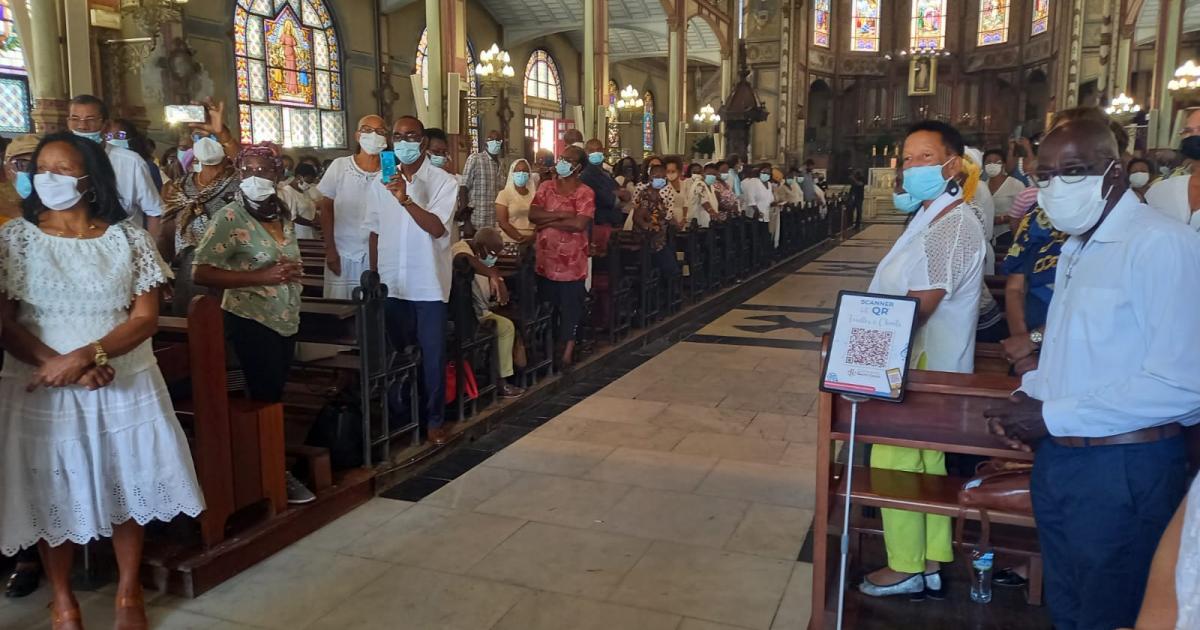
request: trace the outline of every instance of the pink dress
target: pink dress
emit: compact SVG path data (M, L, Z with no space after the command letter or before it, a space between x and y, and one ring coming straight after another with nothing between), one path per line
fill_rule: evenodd
M565 282L585 280L588 270L589 239L587 232L569 232L553 228L545 228L537 231L536 250L536 274L550 280ZM595 212L594 191L581 183L570 196L559 193L556 179L541 184L532 203L548 212L559 213L573 213L593 219Z

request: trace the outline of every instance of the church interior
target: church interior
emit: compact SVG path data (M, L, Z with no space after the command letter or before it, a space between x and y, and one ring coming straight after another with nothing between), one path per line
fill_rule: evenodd
M1196 366L1155 336L1193 316L1158 316L1189 303L1146 298L1161 285L1115 265L1169 251L1186 277L1192 246L1151 220L1125 229L1161 239L1128 255L1113 227L1127 201L1181 216L1191 234L1200 222L1200 0L0 0L0 351L0 629L102 627L213 630L364 628L431 630L793 630L921 628L1200 628L1200 489L1183 499L1200 459L1200 387L1178 371ZM150 318L135 342L84 338L82 351L53 347L38 289L92 312L99 303L52 275L85 258L60 257L39 282L38 238L101 242L114 234L98 216L104 177L119 198L133 250L161 266L161 287L133 260L134 288L118 319ZM1180 447L1167 507L1127 528L1119 546L1082 523L1106 518L1046 506L1051 452ZM1130 364L1093 377L1148 410L1145 428L1060 434L1075 413L1099 426L1128 409L1041 376L1066 355L1069 366ZM136 376L121 373L139 351L155 378L161 434L123 454L114 417L142 418L132 402L111 403ZM888 390L856 397L830 365L876 341L903 353ZM896 295L907 344L843 322L847 302ZM72 146L89 170L61 195L85 218L53 233L52 180L67 172L42 160ZM219 225L244 219L264 252L229 267ZM100 507L37 489L90 469ZM993 409L1036 399L1041 447ZM117 154L140 155L153 202L130 200ZM30 455L79 416L82 446ZM950 302L970 320L966 337L944 347ZM946 217L963 215L952 254L933 251ZM118 462L142 458L160 477L139 488ZM1176 457L1125 452L1123 463L1138 507L1133 469ZM1095 208L1086 229L1071 230L1054 205ZM53 360L82 356L79 372L51 386ZM256 370L279 369L274 397L259 398ZM165 489L178 464L199 504ZM1069 554L1064 528L1096 552L1087 562ZM1125 356L1090 352L1131 332ZM918 538L919 561L899 563L903 537ZM919 258L921 280L886 291ZM105 150L89 153L68 140L91 135ZM1158 565L1179 548L1178 581ZM183 454L159 465L166 434ZM113 277L127 262L81 274ZM1130 602L1091 605L1120 590Z

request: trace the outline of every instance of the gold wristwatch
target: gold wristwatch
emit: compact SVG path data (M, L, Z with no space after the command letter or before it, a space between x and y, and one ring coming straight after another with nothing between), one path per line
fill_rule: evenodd
M98 367L103 367L107 365L109 360L107 353L99 341L91 343L95 351L94 360L94 364Z

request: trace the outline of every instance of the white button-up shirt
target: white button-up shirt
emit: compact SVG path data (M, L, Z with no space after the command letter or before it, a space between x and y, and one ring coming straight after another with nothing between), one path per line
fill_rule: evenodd
M129 216L129 220L133 225L144 227L144 216L161 216L163 212L160 193L154 183L148 166L143 158L133 151L105 143L104 147L114 171L120 201Z
M750 206L756 206L760 212L759 221L768 221L774 199L774 194L766 183L762 182L758 177L742 179L742 183L744 203L744 212L748 217L751 213Z
M1072 236L1063 246L1056 271L1056 288L1049 310L1038 370L1025 374L1021 390L1044 403L1043 415L1052 436L1105 437L1171 423L1195 424L1200 415L1200 235L1139 202L1134 192L1128 191L1087 242Z
M369 244L369 234L365 226L369 190L373 189L380 178L380 171L366 172L358 167L353 156L344 156L333 160L325 172L317 187L321 195L334 201L334 241L340 257L345 260L366 261Z
M448 301L451 286L452 268L450 223L456 207L458 186L455 177L425 160L407 185L407 193L417 205L438 217L445 227L445 234L435 239L417 224L410 214L385 187L380 177L370 184L366 197L367 210L365 224L368 232L378 235L378 270L382 282L388 286L388 297L412 301ZM404 177L398 169L395 177Z

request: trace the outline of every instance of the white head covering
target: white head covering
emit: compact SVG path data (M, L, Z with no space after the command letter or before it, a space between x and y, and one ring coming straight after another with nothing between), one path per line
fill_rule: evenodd
M538 186L538 176L528 161L522 158L513 161L510 165L508 176L506 182L505 189L511 190L512 195L522 196L518 190L514 182L513 177L516 167L520 164L524 164L529 171L530 175L529 181L526 187L529 191L530 195L534 193Z

